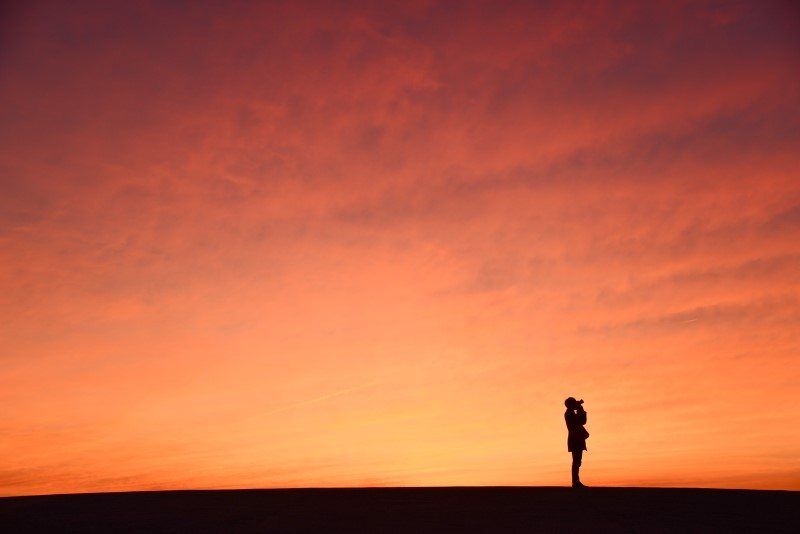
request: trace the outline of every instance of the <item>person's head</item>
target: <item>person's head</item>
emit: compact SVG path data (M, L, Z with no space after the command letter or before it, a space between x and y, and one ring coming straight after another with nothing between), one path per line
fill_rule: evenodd
M568 397L564 402L564 403L567 408L568 409L572 410L577 409L577 402L575 398L573 397Z

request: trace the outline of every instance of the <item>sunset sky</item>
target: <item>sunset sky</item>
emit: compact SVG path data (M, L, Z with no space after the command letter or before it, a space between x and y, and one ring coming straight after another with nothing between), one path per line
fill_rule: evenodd
M800 10L794 2L324 2L25 2L0 7L0 495L185 488L444 485L569 485L563 399L585 398L590 436L582 476L587 485L726 487L800 489Z

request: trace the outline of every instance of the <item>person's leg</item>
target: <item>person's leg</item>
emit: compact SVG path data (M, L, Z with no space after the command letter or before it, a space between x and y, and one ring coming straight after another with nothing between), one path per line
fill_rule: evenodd
M573 460L572 463L572 482L573 486L577 486L581 484L579 477L579 469L581 465L582 461L582 450L572 451Z

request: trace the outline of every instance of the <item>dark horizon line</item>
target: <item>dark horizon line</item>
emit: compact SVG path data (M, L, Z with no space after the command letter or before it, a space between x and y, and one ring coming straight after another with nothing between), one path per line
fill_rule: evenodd
M179 493L263 492L352 491L387 490L472 490L507 489L513 490L550 489L568 490L574 493L574 489L567 485L546 485L542 486L524 485L443 485L439 486L307 486L301 487L201 488L165 489L114 491L51 493L0 496L0 500L10 499L46 497L115 495L130 494ZM607 490L649 490L725 492L769 492L800 493L800 490L782 489L768 489L746 488L651 486L592 486L586 491Z

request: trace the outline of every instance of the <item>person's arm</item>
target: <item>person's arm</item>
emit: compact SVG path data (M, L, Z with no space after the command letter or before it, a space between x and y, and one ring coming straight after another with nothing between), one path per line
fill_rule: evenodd
M587 421L587 414L582 405L579 405L577 413L579 425L585 425Z

